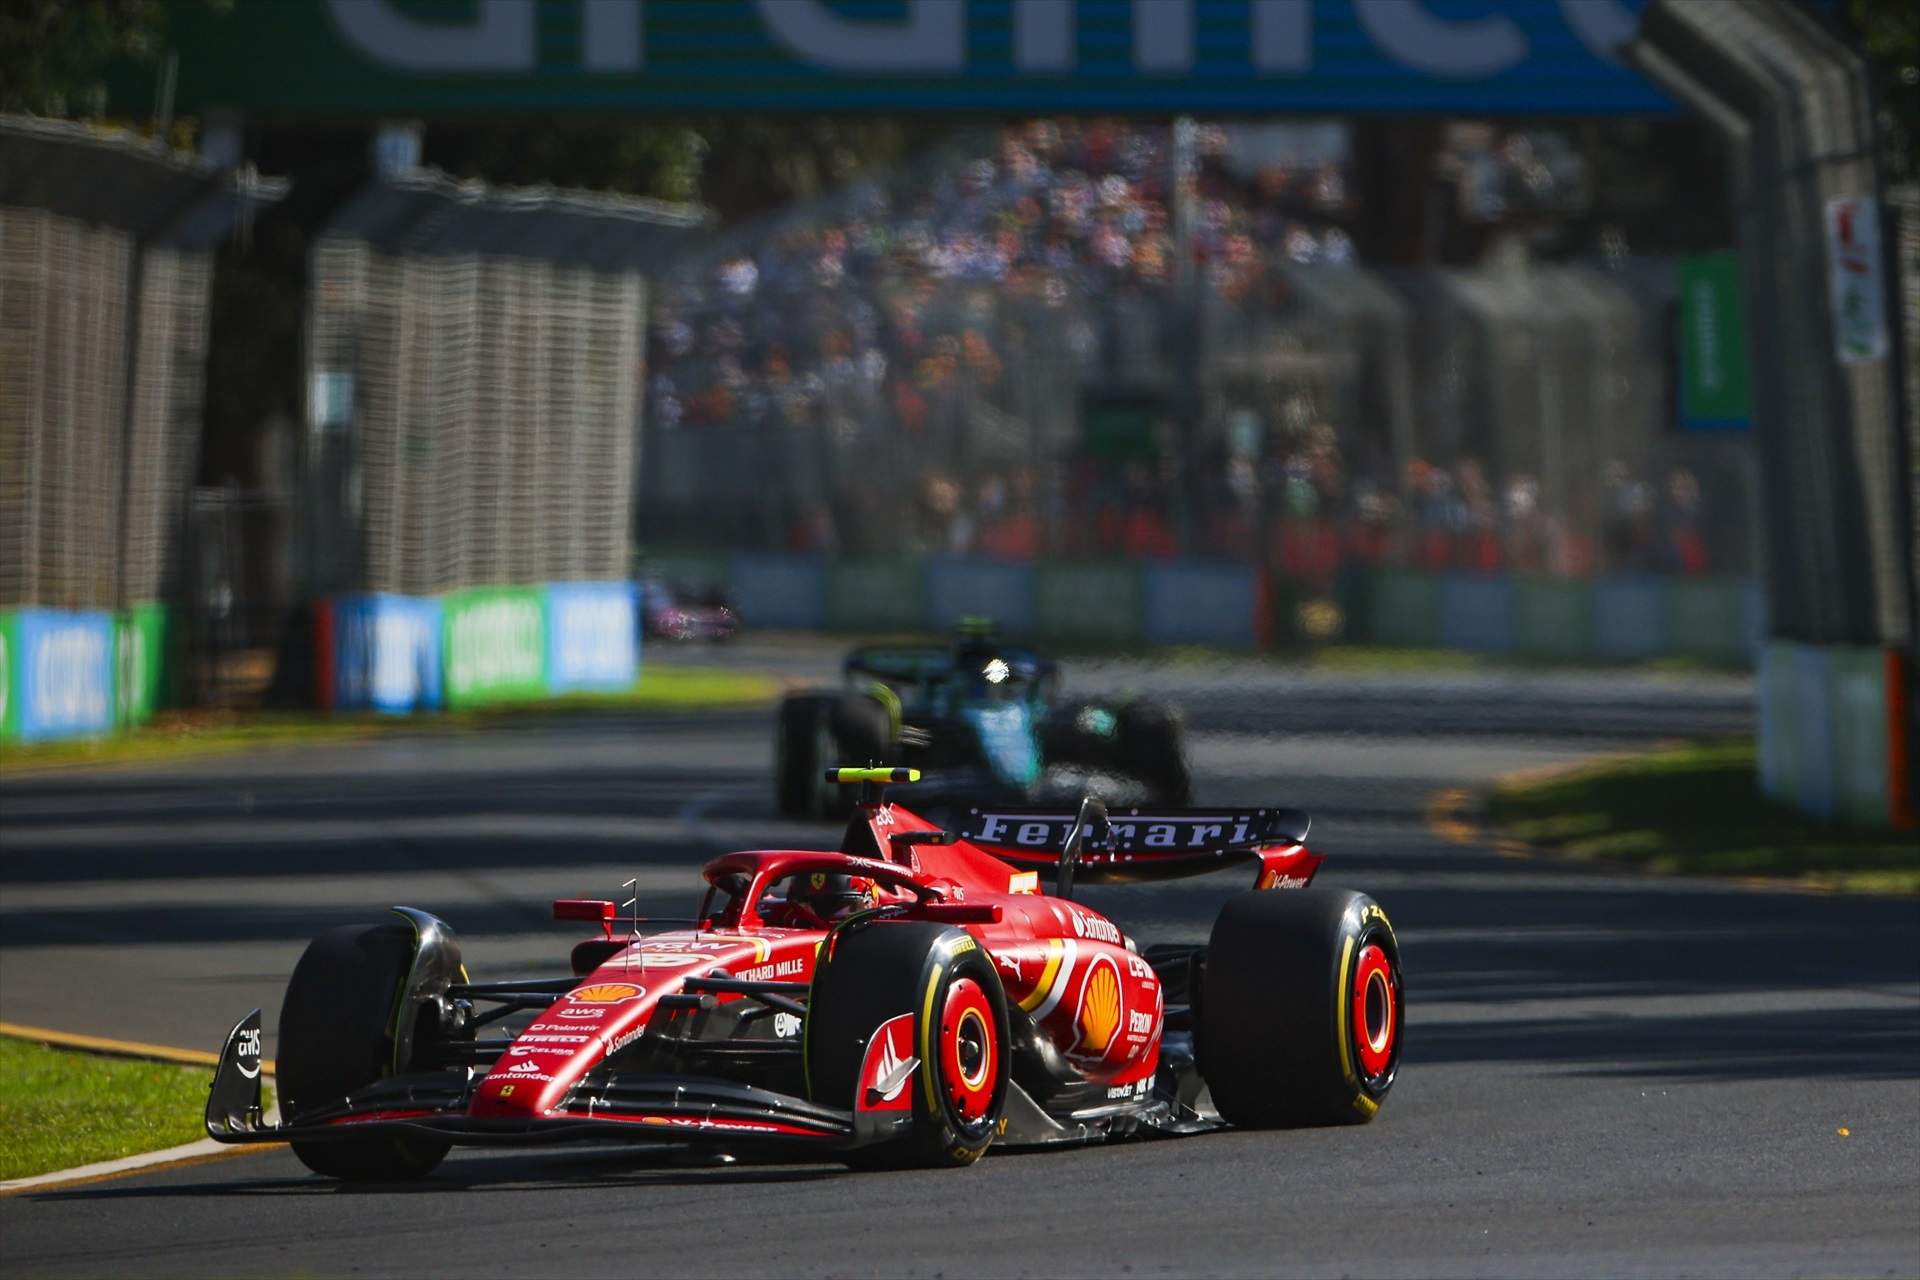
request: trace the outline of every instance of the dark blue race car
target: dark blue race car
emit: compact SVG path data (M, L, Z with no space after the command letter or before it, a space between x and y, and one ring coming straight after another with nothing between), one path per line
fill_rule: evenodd
M1092 794L1111 805L1185 806L1191 793L1180 715L1168 704L1141 699L1061 699L1058 666L1026 649L1003 644L987 629L969 626L949 645L876 645L857 648L844 660L844 688L790 694L780 705L777 726L777 797L781 812L796 816L843 816L847 790L825 782L825 770L834 765L881 760L918 768L939 782L901 789L921 805L975 801L1034 803Z

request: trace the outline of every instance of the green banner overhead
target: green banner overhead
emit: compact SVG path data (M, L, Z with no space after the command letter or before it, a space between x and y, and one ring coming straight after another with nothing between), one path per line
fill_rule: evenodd
M221 7L199 0L168 0L168 40L180 57L174 89L176 109L331 114L689 111L1222 111L1664 114L1672 104L1615 55L1634 30L1643 0L251 0ZM114 110L129 115L153 102L155 75L130 68L114 87Z
M1688 431L1745 431L1751 425L1752 396L1739 257L1731 250L1682 258L1679 268L1681 423Z
M445 699L449 709L536 698L546 695L547 633L543 591L538 587L481 589L455 593L444 598L444 639Z

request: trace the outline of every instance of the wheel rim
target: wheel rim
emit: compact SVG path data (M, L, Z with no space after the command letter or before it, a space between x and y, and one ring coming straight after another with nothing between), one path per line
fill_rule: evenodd
M1353 1035L1362 1075L1370 1081L1377 1081L1386 1076L1393 1062L1400 1020L1397 986L1391 961L1379 944L1369 943L1360 951L1351 994Z
M941 1086L948 1104L963 1123L974 1124L987 1115L993 1101L998 1055L992 1006L983 988L973 978L961 977L949 985L941 1015L939 1043Z

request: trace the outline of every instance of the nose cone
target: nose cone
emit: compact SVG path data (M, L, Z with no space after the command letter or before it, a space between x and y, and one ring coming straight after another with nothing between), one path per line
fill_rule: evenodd
M536 1118L558 1106L569 1087L643 1029L661 992L640 979L643 971L634 969L630 978L602 981L599 974L558 1001L518 1035L477 1088L468 1113L479 1118Z

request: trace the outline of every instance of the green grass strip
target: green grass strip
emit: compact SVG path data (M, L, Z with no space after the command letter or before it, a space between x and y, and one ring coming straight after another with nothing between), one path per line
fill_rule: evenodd
M0 1075L8 1084L0 1093L0 1180L20 1178L182 1145L206 1137L201 1123L212 1069L63 1050L21 1039L0 1036Z
M369 713L281 712L169 712L141 728L115 737L10 745L0 749L0 769L52 768L91 764L134 764L268 747L345 741L387 733L466 729L532 714L608 711L646 712L737 708L770 704L780 693L780 681L760 673L728 669L657 664L646 667L634 688L614 692L577 694L437 715L386 716Z
M1812 888L1878 892L1920 893L1920 845L1911 834L1820 821L1768 801L1758 789L1752 738L1680 744L1538 780L1498 787L1487 803L1487 824L1502 834L1572 858L1622 863L1666 873L1767 877Z

